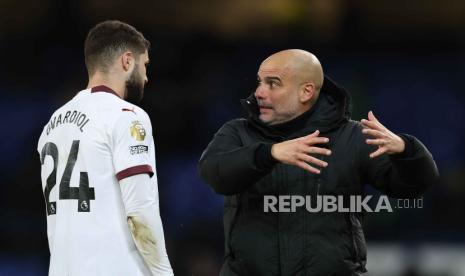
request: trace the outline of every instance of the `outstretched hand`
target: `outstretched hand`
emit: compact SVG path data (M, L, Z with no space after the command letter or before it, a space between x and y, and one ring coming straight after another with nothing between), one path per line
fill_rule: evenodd
M317 144L324 144L329 142L329 139L325 137L318 137L320 131L316 130L315 132L309 135L286 141L279 143L273 145L271 151L272 156L278 161L285 164L294 165L313 173L319 174L322 171L314 166L323 167L327 167L328 163L312 156L310 154L328 155L332 154L330 150L324 148L313 146Z
M374 158L379 156L385 153L390 154L395 154L403 152L405 148L405 144L402 138L392 132L379 122L377 118L374 115L372 111L369 111L368 116L368 120L362 118L361 122L364 127L365 128L361 131L365 134L369 135L373 139L366 139L366 143L372 145L378 146L378 149L370 154L370 158Z

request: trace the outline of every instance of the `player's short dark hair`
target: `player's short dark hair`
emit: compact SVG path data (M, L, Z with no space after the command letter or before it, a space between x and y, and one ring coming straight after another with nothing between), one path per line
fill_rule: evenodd
M97 69L106 73L114 60L125 51L131 51L137 54L141 54L150 49L150 42L146 40L142 33L137 30L132 26L123 22L116 20L108 20L98 24L90 30L85 41L84 50L85 58L85 62L89 75L93 75Z

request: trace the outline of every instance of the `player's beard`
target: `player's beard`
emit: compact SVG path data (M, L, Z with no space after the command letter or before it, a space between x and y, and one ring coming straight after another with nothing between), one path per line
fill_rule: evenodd
M131 103L136 104L137 104L142 100L144 92L144 88L145 84L144 81L136 68L138 68L137 63L134 69L134 70L126 81L126 91L125 96L126 94L126 98L125 100Z

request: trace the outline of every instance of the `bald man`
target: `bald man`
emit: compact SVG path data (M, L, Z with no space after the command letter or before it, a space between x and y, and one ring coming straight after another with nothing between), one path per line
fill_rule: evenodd
M229 121L218 131L200 158L199 167L201 176L217 193L225 196L224 208L225 260L220 275L282 275L343 276L366 275L366 248L362 226L362 208L352 208L348 211L340 208L330 212L321 207L321 200L331 197L341 201L342 207L349 208L349 196L362 195L364 185L369 184L389 196L397 198L410 198L419 196L438 179L438 172L432 156L421 142L414 137L406 134L394 134L379 122L371 111L362 122L350 120L350 98L347 92L324 75L320 61L312 54L302 50L293 49L277 52L261 63L258 73L258 85L254 94L242 102L249 115L245 118Z

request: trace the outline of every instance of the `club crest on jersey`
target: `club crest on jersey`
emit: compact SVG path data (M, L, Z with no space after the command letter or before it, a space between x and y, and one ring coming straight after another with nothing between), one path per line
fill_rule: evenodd
M133 121L131 126L130 129L130 135L135 139L138 141L142 141L145 139L146 133L145 129L142 124L138 121Z

